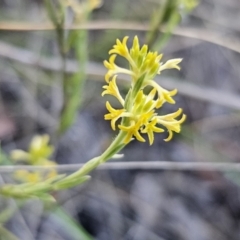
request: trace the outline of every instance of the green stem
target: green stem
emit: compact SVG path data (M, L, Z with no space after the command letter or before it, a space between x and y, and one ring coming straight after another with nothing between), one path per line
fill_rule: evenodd
M165 14L167 10L168 4L169 4L168 1L164 0L162 4L159 5L159 8L157 8L156 12L153 13L150 28L151 29L147 32L146 37L146 43L149 47L150 49L154 44L155 42L158 37L159 33L159 27L161 27L163 23Z
M58 182L63 182L67 180L74 179L85 176L87 174L96 168L101 164L107 161L108 160L121 150L126 144L123 142L126 135L126 132L120 131L116 138L114 140L111 144L105 151L103 154L90 160L87 162L77 171L63 179Z
M76 118L77 113L81 103L84 84L86 79L86 65L88 57L87 50L87 43L88 45L87 39L88 35L86 30L75 30L70 33L70 37L75 38L72 42L74 50L76 54L76 58L79 65L78 72L68 77L66 76L64 80L64 105L62 111L58 132L60 134L62 134L72 125Z
M126 132L120 131L116 138L114 140L111 144L100 157L102 162L102 163L107 161L110 158L121 150L126 144L124 144L124 139L126 135ZM121 146L121 149L118 148L120 148ZM118 152L117 150L118 149Z
M166 31L160 39L154 43L152 47L154 50L158 50L162 49L167 42L171 36L172 32L179 22L180 21L180 17L178 11L176 10L174 11L173 11L170 17L167 25L166 26Z
M126 144L124 143L124 139L127 133L122 131L121 130L115 139L103 154L90 160L86 163L77 171L64 178L59 181L55 182L52 186L52 189L55 190L70 188L77 185L81 184L88 180L91 177L87 175L87 174L92 171L100 165L108 160L122 149Z

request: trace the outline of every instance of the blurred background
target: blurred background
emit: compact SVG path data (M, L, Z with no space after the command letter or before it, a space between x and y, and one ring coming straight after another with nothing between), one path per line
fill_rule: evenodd
M165 134L158 134L153 145L133 141L123 151L124 157L117 160L123 162L140 161L144 162L165 161L180 163L187 162L236 163L240 162L240 66L240 5L239 0L121 0L47 0L43 1L35 0L0 0L0 118L1 166L15 164L10 155L12 150L17 149L27 150L32 138L38 134L48 134L55 149L51 158L58 164L80 164L103 152L117 133L111 130L110 125L103 117L106 112L105 103L109 96L101 97L106 70L101 62L109 57L108 53L117 39L129 35L129 46L135 34L139 37L141 44L148 44L150 49L162 52L164 61L174 58L183 58L180 71L166 70L155 80L169 90L177 88L176 104L164 106L163 112L172 112L182 107L187 117L180 134L176 134L171 142L164 142ZM90 181L82 186L54 193L56 204L48 204L38 199L14 199L0 196L0 240L121 240L240 240L240 176L238 172L208 170L199 168L189 171L155 169L150 164L148 169L128 169L126 164L126 169L95 170ZM5 173L2 169L0 180L2 186L8 182L19 181L13 178L15 172ZM121 75L118 82L123 93L129 85L128 79Z

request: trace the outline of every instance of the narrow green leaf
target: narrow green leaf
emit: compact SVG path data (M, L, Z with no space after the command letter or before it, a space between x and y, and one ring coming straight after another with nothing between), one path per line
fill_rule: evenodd
M55 189L53 190L59 190L71 188L75 186L80 185L85 182L89 180L92 177L88 176L83 176L83 177L72 179L69 180L69 179L65 181L63 179L61 182L54 184L53 188Z

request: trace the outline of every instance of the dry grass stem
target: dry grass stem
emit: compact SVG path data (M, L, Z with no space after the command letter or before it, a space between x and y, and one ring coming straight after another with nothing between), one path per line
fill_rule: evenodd
M208 162L179 162L157 161L150 161L146 162L109 162L99 166L97 170L163 170L186 171L229 171L240 172L240 163L230 163ZM76 169L81 168L84 164L61 164L63 165L49 166L28 166L24 165L12 166L0 166L0 173L11 173L17 170L22 169L38 171L45 171L53 168L61 172L75 171Z

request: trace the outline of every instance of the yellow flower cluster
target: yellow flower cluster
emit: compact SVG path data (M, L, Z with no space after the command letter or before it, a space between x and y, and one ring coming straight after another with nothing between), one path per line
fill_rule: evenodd
M154 142L154 132L164 132L164 128L168 130L169 134L165 141L171 140L173 136L173 132L179 133L181 129L181 125L186 118L181 109L173 113L161 116L158 115L155 111L161 107L166 102L173 104L175 103L173 96L177 93L176 89L169 91L160 86L154 81L154 77L162 71L166 69L170 69L174 68L180 70L179 64L183 59L174 59L170 60L165 63L160 62L162 58L162 54L158 55L158 53L149 51L147 45L143 45L140 49L138 37L135 35L132 46L129 50L127 46L128 37L124 37L122 41L117 39L116 44L109 52L110 56L109 61L104 60L104 65L108 70L105 76L105 78L107 85L103 86L104 90L101 96L108 94L116 97L122 106L120 109L114 109L109 102L106 103L106 107L109 112L105 115L105 119L111 121L111 126L113 130L116 130L116 121L121 118L121 124L118 124L118 129L127 133L124 141L126 144L130 142L133 137L142 142L146 142L142 135L143 133L148 135L150 145ZM119 73L127 74L131 76L131 86L128 93L124 99L119 91L116 81ZM118 66L115 62L117 55L121 56L127 60L129 64L129 70ZM147 92L150 86L151 91ZM178 116L181 118L177 120Z
M56 164L54 162L49 160L49 158L52 154L54 150L53 146L49 145L49 136L47 135L36 135L32 140L30 144L29 148L27 152L24 151L19 149L13 150L11 153L11 159L18 162L19 161L24 162L30 165L33 165L52 166ZM51 170L46 172L47 173L33 171L33 172L25 170L20 170L16 171L14 177L18 180L22 182L33 183L40 182L44 180L52 177L57 176L57 174L56 170L52 169Z

